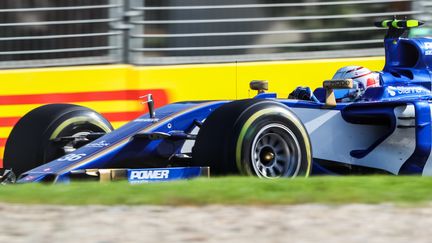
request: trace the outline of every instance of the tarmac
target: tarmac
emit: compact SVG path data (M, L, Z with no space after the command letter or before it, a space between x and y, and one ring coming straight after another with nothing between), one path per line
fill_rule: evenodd
M34 243L59 242L63 243L74 242L110 243L115 242L243 242L270 242L311 243L342 242L346 243L411 242L431 242L430 228L432 224L432 205L424 205L420 207L398 206L390 204L370 205L356 204L335 206L311 204L287 206L219 206L221 205L176 207L170 206L65 206L0 204L0 242L30 242Z

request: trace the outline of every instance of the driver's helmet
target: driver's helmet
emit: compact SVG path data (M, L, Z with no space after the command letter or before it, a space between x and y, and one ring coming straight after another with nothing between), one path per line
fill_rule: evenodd
M359 83L359 86L364 88L365 89L369 87L378 87L379 85L379 77L378 73L373 72L368 69L361 66L347 66L340 68L335 74L332 79L351 79L355 82Z
M380 86L379 79L379 74L371 71L368 69L361 66L346 66L339 69L334 75L332 79L353 79L353 90L349 94L345 101L351 100L355 100L359 99L366 89L370 87L376 87Z

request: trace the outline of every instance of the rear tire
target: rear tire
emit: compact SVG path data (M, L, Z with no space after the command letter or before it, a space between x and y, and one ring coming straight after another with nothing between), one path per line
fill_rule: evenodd
M80 133L101 132L109 132L113 130L111 124L100 114L88 108L76 105L68 104L49 104L37 108L31 111L21 118L12 130L6 142L4 156L4 168L12 169L18 175L62 156L66 153L53 144L51 140L59 137L72 136Z
M312 156L311 146L308 134L301 121L289 108L282 104L274 101L261 99L249 99L230 102L217 109L207 118L199 132L192 151L192 160L194 165L210 167L211 174L219 175L234 174L250 175L267 178L291 177L300 176L308 176L311 170Z

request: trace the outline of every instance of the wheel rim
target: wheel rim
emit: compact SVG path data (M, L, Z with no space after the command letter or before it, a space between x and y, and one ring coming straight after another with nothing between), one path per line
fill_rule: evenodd
M87 135L93 132L105 132L105 130L93 124L71 124L65 127L55 136L51 135L50 140L61 137L78 137ZM43 151L43 155L44 161L51 161L65 155L73 152L81 146L77 147L74 141L65 144L61 146L56 145L53 143L48 143Z
M253 169L259 177L271 178L288 177L293 177L297 175L301 164L301 153L299 141L292 131L282 124L272 123L261 128L255 136L252 145L251 156Z

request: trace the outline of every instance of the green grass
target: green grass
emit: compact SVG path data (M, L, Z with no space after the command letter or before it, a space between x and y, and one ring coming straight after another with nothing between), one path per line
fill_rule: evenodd
M378 203L419 204L432 202L432 178L420 177L372 176L364 176L360 177L315 177L304 179L261 180L256 178L234 177L190 180L165 183L157 183L134 185L130 185L125 182L107 183L74 183L67 185L44 185L40 184L10 185L0 187L0 202L35 204L50 204L73 205L94 204L113 205L117 204L136 205L150 204L155 205L205 205L209 204L240 205L278 205L312 203L339 204L346 203L364 203L373 204Z

